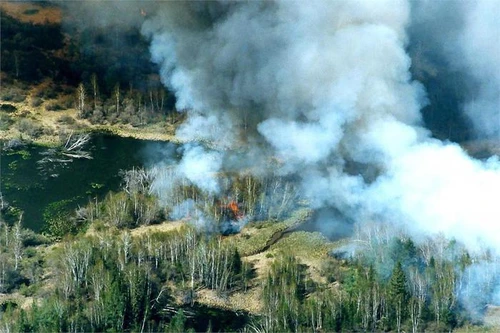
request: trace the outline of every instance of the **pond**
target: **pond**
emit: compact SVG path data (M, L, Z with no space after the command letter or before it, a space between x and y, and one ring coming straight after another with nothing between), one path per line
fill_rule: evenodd
M1 190L4 198L10 205L23 211L23 226L36 231L42 231L44 226L43 213L49 205L56 205L65 209L72 210L87 203L96 198L101 198L109 191L115 191L119 189L121 181L119 171L149 165L164 160L166 156L171 156L176 149L174 144L166 142L160 142L132 139L103 134L94 134L91 139L86 149L91 153L92 159L75 159L71 162L63 163L39 163L48 148L30 145L9 151L1 150Z

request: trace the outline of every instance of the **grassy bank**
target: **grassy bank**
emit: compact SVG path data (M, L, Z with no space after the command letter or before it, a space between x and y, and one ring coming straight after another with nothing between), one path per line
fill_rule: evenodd
M0 97L0 140L6 141L16 139L44 146L58 146L67 133L92 132L104 132L123 137L129 137L144 140L179 142L175 135L176 124L165 116L163 120L140 126L133 126L129 124L115 123L93 124L89 120L79 118L77 109L70 107L59 110L51 110L51 105L65 104L55 99L42 101L36 101L33 90L25 94L8 101ZM41 87L36 87L32 90L43 89L43 84Z

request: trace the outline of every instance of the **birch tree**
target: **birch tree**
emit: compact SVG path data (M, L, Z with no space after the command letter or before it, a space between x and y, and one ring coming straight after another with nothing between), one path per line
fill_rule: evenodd
M80 83L77 88L77 103L78 115L81 119L82 118L84 114L85 104L86 92L83 83Z

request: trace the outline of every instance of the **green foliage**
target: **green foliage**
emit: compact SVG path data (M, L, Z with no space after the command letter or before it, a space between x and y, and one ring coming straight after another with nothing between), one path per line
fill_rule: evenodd
M105 184L97 183L91 183L91 187L94 189L101 189L104 185Z
M405 303L408 297L406 283L407 285L407 280L401 264L400 262L397 262L392 273L391 279L389 281L389 294L392 302L399 303Z
M0 92L0 99L4 101L8 101L17 103L22 102L26 99L26 92L18 85L11 86L5 86L7 87L2 86L2 90ZM0 110L9 113L17 112L18 108L16 106L8 104L1 104Z
M193 281L185 285L194 297L198 288L210 288L222 293L241 285L248 268L243 265L236 248L220 239L200 234L189 227L167 233L150 233L137 237L131 237L129 232L113 233L102 232L99 237L68 238L52 251L46 264L57 279L57 283L51 297L25 311L13 311L8 323L13 323L27 330L44 332L67 331L76 324L84 331L140 331L143 327L148 331L160 331L164 330L177 332L189 330L195 323L182 314L181 308L165 314L164 310L173 304L171 291L167 285L181 285L188 281ZM22 294L35 296L42 291L34 280L33 287L25 285L21 290ZM32 254L32 258L37 261L36 254ZM23 262L27 265L28 255Z
M401 330L401 324L405 319L407 315L407 303L408 299L407 286L407 280L401 264L402 263L398 261L393 270L390 280L389 279L388 292L389 300L391 304L391 313L388 317L392 319L393 323L397 328L398 332Z
M299 321L301 306L301 302L304 298L305 294L304 273L304 268L293 256L285 255L276 259L272 265L264 283L263 291L264 311L267 319L268 331L297 331L299 327Z
M72 218L72 214L69 208L72 204L74 199L66 199L51 203L45 208L43 213L43 217L45 224L45 228L49 235L55 239L60 239L64 236L68 234L74 234L79 231L79 227L75 220Z
M185 328L187 318L184 314L183 310L181 309L172 319L170 323L165 330L166 333L183 333L186 331Z
M309 209L297 210L284 222L250 223L251 232L232 239L200 231L188 226L168 232L158 232L135 235L126 229L157 222L161 213L155 197L149 194L150 180L141 170L132 170L124 179L123 192L110 193L102 202L92 201L73 218L67 208L71 201L55 202L48 206L44 215L51 235L63 240L50 250L45 247L47 239L0 223L0 292L14 292L40 300L27 309L5 305L6 313L0 320L1 325L15 331L38 331L43 332L80 330L85 331L153 331L182 332L192 329L205 330L210 326L209 322L200 325L196 316L209 316L195 307L199 289L211 289L222 299L234 292L252 288L259 282L262 287L261 299L263 310L250 326L269 332L296 331L450 331L468 320L460 310L456 292L461 275L475 260L455 243L436 239L436 244L417 244L405 237L380 237L370 233L370 240L359 241L370 250L357 252L352 258L324 258L332 248L319 234L298 231L274 244L273 240L307 219L311 213ZM243 194L250 178L242 178L226 190L238 200L239 208L248 213L252 209L257 211L263 207L252 200L253 194ZM214 197L205 197L195 186L178 187L180 198L193 197L198 205L207 200L207 211L220 215L220 205ZM241 257L268 249L267 257L272 262L266 275L253 280L251 261ZM77 221L85 221L94 225L92 236L66 237L80 229ZM324 260L320 272L307 268L293 254L312 260ZM233 327L221 320L211 322L223 331ZM44 285L43 277L51 282L51 286ZM259 183L253 187L263 189L265 185ZM440 251L428 250L438 246ZM437 255L429 259L429 252ZM89 184L97 189L99 184Z
M14 122L12 118L10 116L3 113L0 113L0 130L3 131L7 131Z
M121 282L114 280L108 288L104 289L103 297L103 307L104 311L103 315L104 319L104 327L110 330L118 332L123 331L124 325L126 301L123 288L120 283Z
M112 225L118 227L122 227L129 226L132 221L132 208L129 200L126 193L121 192L119 193L109 193L103 203L104 211L104 219Z
M16 290L22 295L39 298L47 293L42 286L42 275L48 271L58 278L48 297L26 309L6 304L0 324L14 331L38 331L42 332L67 331L76 326L86 331L153 331L184 332L192 329L207 330L210 320L203 324L197 323L195 308L190 308L191 301L195 304L197 290L204 288L214 289L222 298L235 290L246 290L258 279L249 283L251 268L247 260L242 260L239 250L233 243L216 236L208 236L187 226L170 232L148 233L133 237L128 231L111 232L105 228L97 235L66 239L51 251L48 258L41 255L32 245L44 243L22 231L22 259L18 269L14 269L13 247L3 245L12 243L16 233L14 229L0 224L0 258L8 267L2 278L3 287L10 285L3 292ZM263 309L261 316L255 317L251 327L271 332L294 331L313 331L319 328L325 331L449 331L467 321L459 311L455 294L459 270L455 264L442 258L425 260L420 257L422 252L417 245L402 241L397 243L414 250L400 256L409 264L406 268L402 262L396 262L388 279L377 273L375 266L365 265L363 255L347 260L328 259L321 271L327 282L312 282L307 267L290 254L290 248L284 254L277 251L267 274L261 281ZM463 267L470 265L471 259L467 254L456 251ZM190 296L183 307L173 301L182 292ZM229 328L222 319L213 322L221 331ZM208 311L203 311L198 316L209 316Z
M13 113L17 111L17 107L13 105L9 104L1 104L0 107L0 111L2 111L8 113ZM6 100L10 100L7 98L8 99L3 98L1 99ZM1 97L5 97L7 96L3 96Z

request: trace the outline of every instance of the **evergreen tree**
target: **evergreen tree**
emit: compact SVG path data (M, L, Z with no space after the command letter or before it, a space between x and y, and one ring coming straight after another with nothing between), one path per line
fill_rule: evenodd
M122 291L120 285L117 281L113 281L110 287L106 289L103 295L104 306L105 328L116 331L123 331L124 325L125 308L126 306Z
M182 309L179 310L179 311L172 319L166 330L167 333L184 333L185 331L185 326L187 318L186 317Z
M395 266L393 270L392 275L389 282L388 290L390 302L392 310L394 316L393 317L396 321L397 332L401 332L401 325L406 313L408 294L406 284L407 286L407 281L406 276L402 268L401 262L398 261Z

